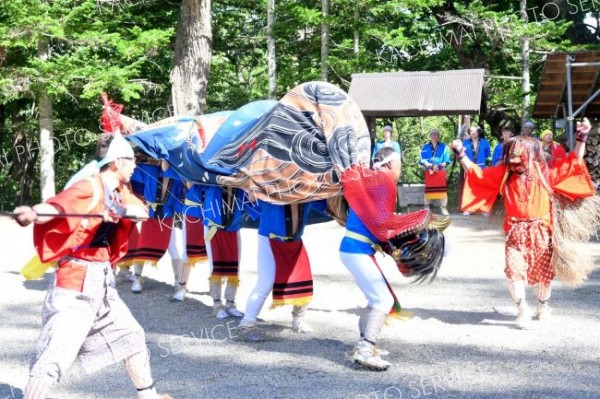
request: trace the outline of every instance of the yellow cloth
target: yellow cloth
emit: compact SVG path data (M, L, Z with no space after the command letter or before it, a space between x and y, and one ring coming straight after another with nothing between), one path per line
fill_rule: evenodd
M219 225L211 221L209 221L210 226L208 232L209 233L205 235L205 241L206 243L210 242L216 233L218 229L224 229L225 227L226 226Z
M147 205L155 211L159 205L164 205L164 203L160 202L147 202Z
M54 265L54 262L46 263L42 263L42 262L37 254L21 269L20 273L24 276L25 279L30 280L38 279L42 277L45 273L47 269Z
M194 201L186 198L184 201L184 205L191 206L200 206L201 208L202 204L198 202L196 202Z
M269 238L272 239L277 239L285 241L292 239L293 239L293 237L281 236L277 235L273 233L269 233Z
M425 196L426 199L431 200L446 199L447 197L447 193L444 193L434 192L432 193L426 193Z
M371 246L375 251L383 253L383 249L380 245L373 242L372 240L365 236L351 231L346 231L345 236L371 245Z

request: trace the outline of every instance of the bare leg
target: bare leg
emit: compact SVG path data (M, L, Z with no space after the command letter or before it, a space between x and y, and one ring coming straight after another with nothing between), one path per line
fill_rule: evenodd
M132 382L135 388L137 389L138 399L165 399L170 397L166 395L161 395L157 394L151 373L149 353L145 350L130 357L125 360L125 366Z

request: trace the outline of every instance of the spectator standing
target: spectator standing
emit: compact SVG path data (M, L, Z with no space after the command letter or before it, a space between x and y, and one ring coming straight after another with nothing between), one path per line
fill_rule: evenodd
M379 141L375 144L373 152L373 157L381 149L386 147L390 147L401 156L401 150L400 146L398 142L393 140L392 137L393 129L391 125L385 125L383 128L384 139L381 141Z
M506 127L502 129L501 136L502 134L501 141L494 148L492 159L492 166L496 166L501 163L502 160L503 146L510 138L514 136L512 129Z
M450 154L447 146L439 141L440 133L438 129L431 129L430 134L430 141L424 145L421 151L421 156L419 164L424 168L424 181L425 185L424 204L427 208L433 205L440 205L442 215L448 215L447 206L447 192L446 173L445 169L450 162Z

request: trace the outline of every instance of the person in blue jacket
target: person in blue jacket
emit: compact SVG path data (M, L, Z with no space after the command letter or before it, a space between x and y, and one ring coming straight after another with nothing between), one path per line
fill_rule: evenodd
M396 141L392 140L392 135L393 129L391 125L385 125L383 128L383 132L384 138L382 141L378 141L374 146L373 153L372 151L373 157L381 149L385 147L390 147L401 156L401 149L399 143Z
M496 166L500 164L502 160L503 144L509 139L514 136L513 130L508 127L503 128L501 133L502 135L502 141L497 144L494 148L492 159L492 166Z
M423 146L419 163L424 169L425 176L424 181L425 185L424 204L428 208L432 205L439 204L442 215L448 215L447 204L448 200L447 193L446 168L450 163L450 152L446 145L440 142L440 133L438 129L431 129L430 134L430 141Z
M491 155L491 151L489 143L483 136L483 133L481 128L477 126L472 126L469 130L469 139L463 141L463 145L465 148L465 154L470 160L481 168L485 168L487 165L487 161Z

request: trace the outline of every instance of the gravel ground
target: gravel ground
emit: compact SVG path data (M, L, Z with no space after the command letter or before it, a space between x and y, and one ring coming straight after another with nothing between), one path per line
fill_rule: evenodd
M395 365L386 372L372 372L355 369L344 357L357 340L357 314L365 301L350 275L339 261L337 249L344 231L333 222L309 226L305 234L305 243L313 264L315 296L307 317L315 332L295 335L290 328L290 308L269 309L268 302L261 315L268 338L266 342L246 342L237 337L237 319L217 320L210 315L206 267L201 266L192 272L189 296L183 304L170 302L172 273L168 259L162 261L158 268L147 268L145 290L141 295L131 295L127 281L117 285L122 297L146 331L154 375L159 391L171 394L175 399L218 398L521 398L600 398L600 344L599 339L600 272L596 272L586 284L574 290L556 283L551 302L555 315L549 322L527 331L514 329L512 316L492 312L493 306L513 311L503 276L503 234L485 218L455 216L447 234L451 249L438 280L431 285L412 285L399 274L390 258L383 259L384 267L405 309L413 311L415 316L408 321L391 321L382 334L380 344L390 351L389 360ZM9 220L0 220L0 249L4 255L0 267L0 399L20 398L27 378L28 360L40 331L40 310L50 275L40 281L24 281L17 271L32 255L31 228L20 228ZM68 377L51 393L53 398L132 398L136 395L123 368L117 365L86 376L76 364ZM242 283L238 295L239 309L244 309L247 296L256 278L256 230L243 229ZM586 244L600 266L600 243Z

